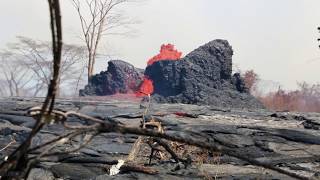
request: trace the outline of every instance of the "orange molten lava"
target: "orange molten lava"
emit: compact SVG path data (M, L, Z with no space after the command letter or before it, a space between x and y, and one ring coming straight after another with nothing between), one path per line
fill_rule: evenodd
M163 44L161 47L160 52L159 54L155 56L148 60L147 65L149 66L158 61L165 60L179 60L181 57L182 53L176 50L172 44L166 44L168 45ZM152 94L154 90L153 81L146 76L145 75L144 80L140 87L138 92L135 94L140 97L143 96L150 95Z
M163 60L177 60L181 58L182 53L174 49L174 45L170 44L164 45L164 43L161 47L160 53L152 58L148 60L147 65L148 63L148 66L153 64L155 62Z
M144 80L139 89L139 90L140 91L135 94L140 97L143 96L151 95L153 93L154 89L153 85L153 81L146 76L145 75Z

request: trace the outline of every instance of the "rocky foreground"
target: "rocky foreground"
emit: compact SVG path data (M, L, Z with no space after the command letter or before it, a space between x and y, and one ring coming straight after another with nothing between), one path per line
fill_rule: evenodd
M197 134L201 137L235 150L235 152L240 153L260 161L276 166L303 176L317 178L320 171L320 113L301 113L271 112L266 110L224 109L211 106L205 106L174 104L151 104L150 114L163 124L165 132L192 134ZM154 157L149 166L150 147L142 143L142 147L135 160L135 164L145 165L156 172L149 174L128 170L114 176L110 176L108 170L111 162L121 159L125 160L138 136L129 134L105 133L97 136L85 147L79 151L68 155L42 159L40 163L32 170L28 179L145 179L208 179L212 178L233 179L292 179L291 177L253 165L233 157L227 156L222 153L208 151L178 143L169 143L180 157L193 161L188 167L181 163L177 163L164 153ZM21 144L26 138L34 123L33 118L25 116L29 108L40 105L43 99L34 99L2 98L0 102L0 159L2 160ZM125 124L138 127L144 110L138 99L117 99L108 98L102 99L100 96L99 100L81 99L73 100L61 99L57 101L56 108L67 111L72 110L85 114L106 119L111 117ZM33 146L39 145L68 132L62 125L52 124L45 127L34 139ZM54 148L53 152L62 152L77 147L81 137L72 141ZM76 125L85 123L79 119L71 117L70 121Z

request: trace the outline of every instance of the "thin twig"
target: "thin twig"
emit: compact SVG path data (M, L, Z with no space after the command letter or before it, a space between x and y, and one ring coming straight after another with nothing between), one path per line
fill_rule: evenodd
M0 175L3 179L14 178L8 176L8 173L16 171L20 173L18 178L26 178L30 169L30 165L27 160L27 152L33 138L42 128L45 123L46 116L49 116L54 107L55 100L57 87L59 79L60 66L61 62L62 38L61 16L60 13L60 4L59 0L48 0L50 15L50 20L52 39L53 65L53 76L49 86L47 95L42 107L40 115L36 120L37 120L31 132L25 141L9 156L7 160L0 165Z
M6 146L1 149L0 148L0 152L3 151L9 147L14 143L16 143L16 140L14 138L10 138L12 139Z

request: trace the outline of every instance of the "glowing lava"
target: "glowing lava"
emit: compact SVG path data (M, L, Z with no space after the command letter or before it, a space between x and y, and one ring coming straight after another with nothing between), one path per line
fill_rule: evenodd
M154 91L153 82L152 80L145 76L144 79L144 80L139 89L139 90L140 91L135 94L140 97L145 96L151 95L153 92Z
M149 66L158 61L165 60L178 60L181 58L182 54L182 53L176 50L172 44L166 44L168 45L163 44L161 47L160 52L159 54L155 56L148 60L147 65ZM144 80L140 86L139 91L135 94L140 97L143 96L150 95L153 93L154 89L153 82L150 78L145 76L144 79Z
M182 53L174 49L174 45L170 44L164 45L164 43L161 47L160 52L159 54L155 56L148 60L147 65L148 63L148 66L153 64L155 62L163 60L177 60L181 58Z

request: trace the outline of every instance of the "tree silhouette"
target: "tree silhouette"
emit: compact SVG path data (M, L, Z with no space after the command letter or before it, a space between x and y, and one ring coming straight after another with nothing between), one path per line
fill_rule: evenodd
M88 83L90 79L94 72L94 67L96 60L98 48L100 44L102 38L107 35L123 35L128 33L128 31L121 31L121 28L128 28L130 24L133 24L134 22L126 17L121 13L117 13L117 8L121 5L130 1L131 0L88 0L84 1L76 0L71 0L72 4L75 8L78 14L80 20L82 35L82 39L84 40L88 55L87 71L88 77Z

